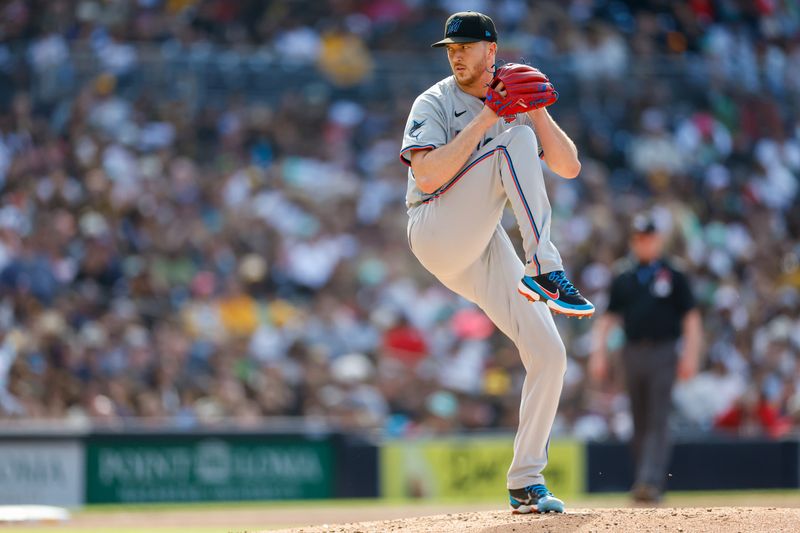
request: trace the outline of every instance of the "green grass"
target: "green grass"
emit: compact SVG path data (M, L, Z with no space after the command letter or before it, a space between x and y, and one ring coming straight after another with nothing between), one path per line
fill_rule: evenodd
M38 526L34 527L22 526L3 526L3 531L10 533L151 533L190 533L194 532L201 533L226 533L226 530L218 527L169 527L165 528L146 526L135 528L111 528L107 527L91 528L82 527L78 528L74 528L69 526L55 525L50 526ZM245 530L231 529L227 531L234 533L244 533ZM252 529L246 531L257 531L259 529Z
M353 499L302 500L241 501L231 502L181 502L129 504L98 504L86 505L77 512L84 513L108 513L141 511L148 512L193 510L280 509L308 507L310 501L314 502L314 508L327 507L331 508L397 506L404 506L412 503L416 505L438 505L452 503L490 503L494 500L471 500L455 498L441 498L434 500L355 498ZM771 496L786 497L794 496L800 506L800 489L759 489L740 491L672 491L667 494L666 503L672 501L678 504L685 504L694 501L717 500L730 500L735 502L729 505L741 505L740 501L752 498L761 499ZM585 495L577 499L582 503L605 503L614 504L628 502L628 496L624 493L600 493ZM499 493L497 500L505 503L505 494Z
M309 501L269 501L261 502L162 503L121 505L117 504L91 505L74 511L73 517L91 519L92 525L80 527L70 524L0 526L0 533L139 533L143 532L166 533L249 533L283 527L291 527L295 524L269 523L268 515L270 510L301 510L309 506ZM773 506L778 507L785 506L800 507L800 490L782 490L674 492L668 494L664 505L669 507L706 506ZM148 526L148 518L175 512L197 511L197 514L227 512L234 514L239 510L264 510L266 521L245 527L238 525L227 528L223 526ZM369 499L347 499L318 501L313 502L314 514L318 516L325 513L325 509L342 509L412 507L416 511L424 512L426 508L439 508L450 505L463 509L468 502L464 500L437 500L433 501ZM568 506L573 508L588 507L626 507L631 504L626 494L615 493L585 496L567 501ZM107 515L111 523L114 515L131 515L141 516L142 525L138 527L123 526L119 527L93 525ZM492 501L485 501L479 502L484 508L492 506ZM503 508L504 500L498 497L497 509Z

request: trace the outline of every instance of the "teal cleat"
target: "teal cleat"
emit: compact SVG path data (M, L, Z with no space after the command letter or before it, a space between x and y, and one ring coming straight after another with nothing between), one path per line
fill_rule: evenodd
M533 277L524 275L518 286L518 292L532 302L543 301L553 312L568 316L580 318L591 317L595 311L594 305L581 295L580 291L567 279L564 271L556 271L543 274Z
M546 513L550 512L559 513L564 513L564 503L553 495L543 484L537 484L518 489L509 489L509 496L511 509L513 514Z

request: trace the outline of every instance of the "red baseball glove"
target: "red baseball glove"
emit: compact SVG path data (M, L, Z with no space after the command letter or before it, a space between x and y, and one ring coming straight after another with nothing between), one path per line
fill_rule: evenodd
M508 63L496 69L494 76L487 91L485 104L493 110L498 116L502 116L508 122L513 122L517 114L549 106L558 100L558 93L548 78L536 68L523 64Z

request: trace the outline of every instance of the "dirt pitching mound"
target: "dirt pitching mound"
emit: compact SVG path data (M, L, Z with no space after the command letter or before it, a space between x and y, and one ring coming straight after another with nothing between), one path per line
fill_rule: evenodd
M620 509L569 509L566 514L526 515L512 515L507 511L470 512L380 521L304 527L282 530L286 533L382 533L386 532L433 533L506 533L547 532L551 533L626 532L718 532L722 533L783 532L797 531L800 527L800 509L776 508L709 507L705 508L642 508Z

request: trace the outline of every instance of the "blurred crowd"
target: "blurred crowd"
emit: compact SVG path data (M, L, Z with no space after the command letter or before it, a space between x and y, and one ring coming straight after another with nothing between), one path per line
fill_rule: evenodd
M447 73L444 58L429 50L449 12L471 8L491 14L499 27L501 55L540 63L563 95L551 112L579 147L583 169L576 181L547 176L554 213L553 233L573 282L602 310L615 262L626 254L628 218L651 207L669 235L670 251L682 257L704 316L706 358L701 374L676 388L677 423L684 431L714 431L776 436L800 430L800 114L800 9L790 1L694 0L526 2L378 0L374 1L71 0L9 1L0 6L0 414L3 419L59 419L75 423L258 426L296 415L345 428L383 429L389 435L429 434L474 429L516 427L523 369L513 345L472 305L451 294L421 268L408 250L405 232L405 167L397 160L403 128L413 97ZM555 433L586 438L627 437L631 428L619 375L601 387L589 385L585 370L591 323L557 319L570 358ZM175 92L141 82L154 70L165 69L179 87L182 74L163 68L177 57L225 58L231 50L265 63L268 97L246 91ZM309 66L312 85L289 91L297 64ZM389 76L405 78L404 86L384 91ZM620 330L610 340L615 351L625 343ZM227 65L232 78L245 66ZM504 220L516 240L512 219Z

